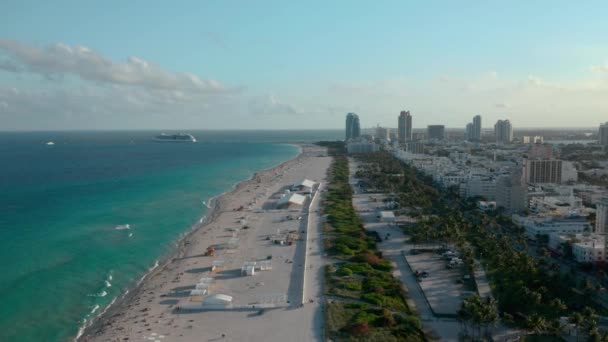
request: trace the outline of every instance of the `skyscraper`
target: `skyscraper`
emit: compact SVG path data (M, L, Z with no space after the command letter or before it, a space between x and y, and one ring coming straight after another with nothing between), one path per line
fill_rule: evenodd
M480 115L476 115L473 119L472 123L467 124L466 128L465 139L472 142L479 142L481 139L481 117Z
M348 113L346 117L346 121L345 140L355 139L356 138L360 137L360 124L358 115L354 113Z
M443 140L445 137L445 126L443 125L428 125L427 128L427 138L430 140Z
M513 133L512 126L509 120L498 120L494 126L495 132L496 143L501 144L510 144L513 139Z
M398 120L398 136L399 142L404 143L408 141L412 140L412 117L409 111L401 111Z
M479 115L475 115L473 119L472 139L472 141L477 141L477 142L481 140L481 131L482 123L481 116Z
M472 140L473 125L472 123L468 123L466 126L465 131L465 137L464 135L465 140L470 141Z
M601 123L599 127L598 142L599 144L605 147L608 147L608 122L602 124Z

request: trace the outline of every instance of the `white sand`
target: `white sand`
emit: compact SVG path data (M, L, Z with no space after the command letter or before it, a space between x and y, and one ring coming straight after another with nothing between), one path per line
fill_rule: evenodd
M331 161L324 148L305 144L301 156L258 174L252 180L242 183L233 191L218 198L214 212L208 223L200 227L181 242L176 257L152 272L132 294L108 310L106 314L85 331L80 341L305 341L322 340L323 321L321 304L322 270L321 240L319 236L322 222L317 212L319 202L318 197L312 202L310 220L308 214L298 209L274 211L274 204L286 186L305 178L326 184L326 174ZM265 311L262 315L257 315L257 310L239 311L234 310L185 312L175 307L193 306L188 294L201 277L213 277L215 281L210 288L210 294L222 293L232 296L234 305L250 306L268 302L269 297L285 295L289 303L277 303L278 308ZM266 259L272 255L272 270L256 272L255 276L241 276L240 271L244 262ZM277 234L277 228L283 233L294 231L300 235L291 246L274 245L266 238ZM220 272L210 272L213 260L224 260L225 268ZM228 248L227 243L236 231L239 242L237 248ZM202 256L211 244L217 247L215 257ZM285 220L288 215L296 218L302 215L302 220ZM234 211L242 206L245 210ZM242 229L245 224L249 229Z

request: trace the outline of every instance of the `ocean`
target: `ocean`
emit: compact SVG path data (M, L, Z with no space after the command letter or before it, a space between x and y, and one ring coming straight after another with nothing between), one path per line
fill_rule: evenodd
M132 286L175 246L175 242L195 224L208 210L205 205L211 198L229 190L238 182L250 178L254 172L271 167L297 155L298 148L288 143L341 139L341 131L190 131L199 141L193 144L156 143L151 140L157 131L80 131L76 132L0 132L0 259L4 262L0 274L0 341L71 341L86 321L91 320L127 289Z

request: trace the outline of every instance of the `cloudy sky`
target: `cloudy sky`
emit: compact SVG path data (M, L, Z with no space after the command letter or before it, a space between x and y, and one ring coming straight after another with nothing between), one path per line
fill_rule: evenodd
M203 129L314 128L342 128L346 112L358 112L364 127L379 125L394 127L400 110L411 110L415 128L437 123L462 128L475 114L482 114L484 127L491 127L498 118L510 118L515 127L594 127L608 118L608 1L510 1L506 2L470 1L261 1L105 1L101 2L4 0L0 17L0 130L179 128Z

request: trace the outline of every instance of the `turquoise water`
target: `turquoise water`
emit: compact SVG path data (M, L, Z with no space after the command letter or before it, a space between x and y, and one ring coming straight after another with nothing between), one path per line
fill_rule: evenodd
M244 133L234 132L193 132L200 142L195 144L166 144L150 142L150 137L158 132L46 132L42 133L0 133L0 260L4 260L0 280L0 341L64 341L73 338L84 321L92 318L136 281L174 246L175 241L205 214L206 209L201 202L230 189L237 182L248 178L256 171L273 166L297 155L297 147L276 142L300 141L339 138L339 132ZM129 224L130 230L116 230L116 225ZM55 146L46 146L46 141L55 141Z

